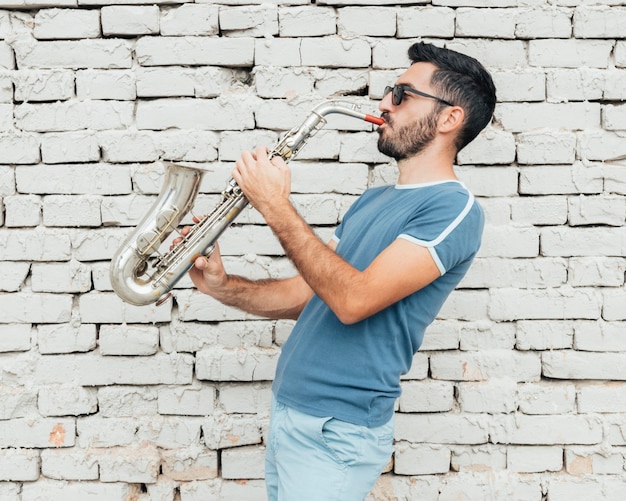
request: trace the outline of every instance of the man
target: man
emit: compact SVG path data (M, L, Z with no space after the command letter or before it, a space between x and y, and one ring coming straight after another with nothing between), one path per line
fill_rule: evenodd
M352 205L327 246L319 240L290 203L290 169L280 157L269 159L265 148L243 153L232 174L251 204L261 213L299 273L288 279L252 281L225 273L218 250L209 258L199 257L189 274L199 290L227 304L257 315L298 320L280 355L275 376L266 462L266 480L269 499L293 501L364 500L392 455L394 403L400 393L400 376L410 369L412 358L420 346L425 328L432 322L450 292L464 276L478 250L484 222L483 213L468 190L456 178L453 167L457 153L489 123L495 106L495 89L489 73L474 58L419 42L409 49L410 66L393 87L388 87L379 107L385 123L379 127L378 149L396 160L399 173L396 185L369 189Z

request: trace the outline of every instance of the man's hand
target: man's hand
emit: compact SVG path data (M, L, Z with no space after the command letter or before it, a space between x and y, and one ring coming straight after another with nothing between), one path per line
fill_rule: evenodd
M233 177L250 203L262 214L280 201L287 201L291 191L291 172L285 161L278 155L269 160L266 147L258 147L255 152L243 152L232 173Z

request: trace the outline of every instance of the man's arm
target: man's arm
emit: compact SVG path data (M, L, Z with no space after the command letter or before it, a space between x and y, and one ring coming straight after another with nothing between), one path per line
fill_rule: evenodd
M297 319L302 310L313 294L312 290L300 276L284 279L267 279L254 281L241 277L227 274L224 269L217 243L214 251L209 258L202 256L196 258L194 265L189 272L190 277L198 290L213 297L224 304L229 305L253 314L269 318Z
M402 239L397 239L388 247L363 271L359 271L334 252L334 246L327 246L321 242L289 202L290 186L290 172L284 161L279 158L268 160L265 150L257 149L256 154L244 153L236 165L233 176L250 202L257 208L278 238L286 253L298 270L302 278L310 287L326 303L342 322L350 324L363 320L427 285L441 275L428 249Z

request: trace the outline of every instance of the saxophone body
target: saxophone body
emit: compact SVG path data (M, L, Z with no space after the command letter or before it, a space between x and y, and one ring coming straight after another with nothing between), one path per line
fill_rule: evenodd
M175 285L189 270L199 255L209 256L213 251L215 242L249 203L233 178L228 179L220 201L213 210L194 225L180 243L164 254L159 254L159 249L168 237L181 223L186 214L191 210L199 189L204 169L172 163L165 163L166 172L161 191L154 204L135 229L123 242L112 258L109 271L110 280L114 291L122 300L133 305L142 306L154 303L160 304L170 297L170 292ZM315 107L301 125L290 130L274 147L269 153L269 157L280 156L287 162L296 156L298 152L314 134L326 124L325 116L332 113L339 113L380 125L385 122L380 118L362 113L355 104L339 101L326 101Z

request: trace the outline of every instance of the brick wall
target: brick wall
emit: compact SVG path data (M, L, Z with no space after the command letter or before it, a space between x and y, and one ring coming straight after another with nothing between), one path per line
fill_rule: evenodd
M500 96L493 125L458 156L458 173L481 201L488 218L483 247L472 269L429 330L398 400L395 457L373 492L370 500L523 500L622 499L625 491L626 335L625 259L626 163L610 159L626 156L626 8L622 0L434 0L430 3L401 0L297 0L277 3L246 0L188 3L82 0L0 0L0 497L3 501L264 500L263 459L269 404L269 387L279 350L293 324L259 319L222 306L195 291L186 277L179 285L175 301L162 306L132 307L111 292L107 265L122 239L144 215L161 186L164 159L208 166L195 212L212 209L241 149L275 142L280 133L301 121L315 104L330 96L343 96L373 113L382 90L407 66L406 49L415 40L429 40L480 58L493 74ZM377 152L371 126L345 117L333 117L293 164L293 201L326 241L347 207L366 187L394 181L394 167ZM259 215L248 209L220 241L228 270L255 277L288 276L293 270Z

